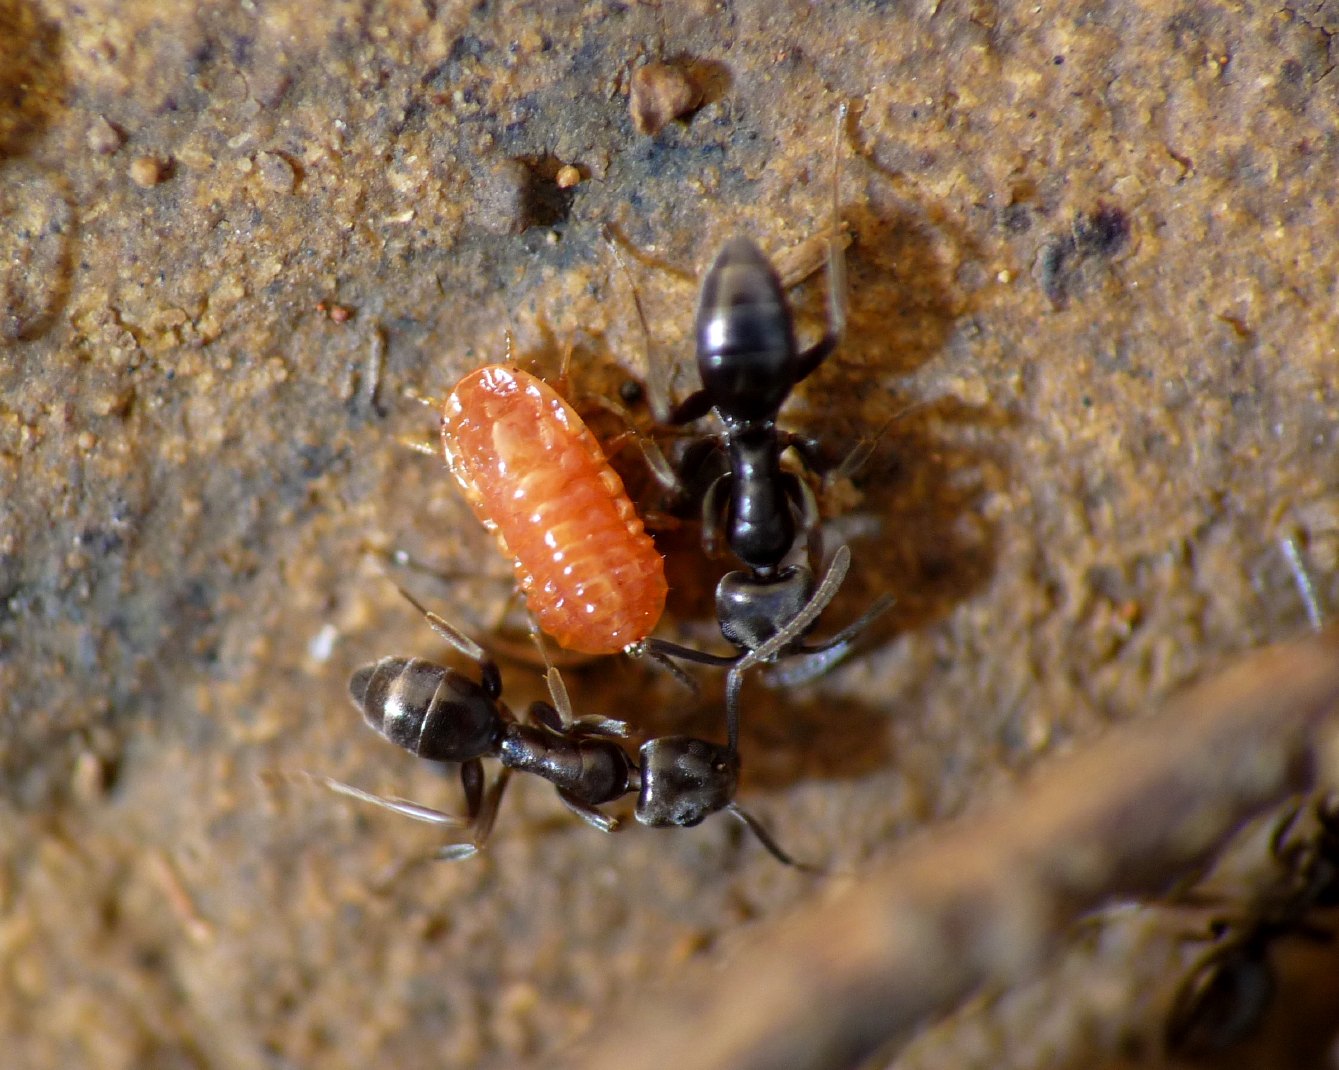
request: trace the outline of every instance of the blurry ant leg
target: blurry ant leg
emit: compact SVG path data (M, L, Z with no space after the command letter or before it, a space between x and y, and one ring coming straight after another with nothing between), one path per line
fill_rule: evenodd
M473 822L474 832L472 841L446 845L436 852L435 858L446 861L458 861L472 857L482 850L493 828L503 795L512 771L504 767L500 771L490 789L483 795ZM462 778L467 766L474 765L482 768L478 760L462 765Z
M856 639L870 624L894 605L896 600L889 595L883 595L858 619L827 640L814 645L805 645L791 652L785 663L767 671L764 677L770 687L795 687L811 681L828 672L848 655Z
M349 784L321 774L303 773L302 775L334 792L381 808L408 818L426 823L453 828L469 828L472 820L448 814L442 811L398 797L384 796L369 792Z
M608 833L616 831L620 824L619 819L603 813L589 804L577 798L566 790L559 788L557 793L562 802L575 814L587 823L598 830Z

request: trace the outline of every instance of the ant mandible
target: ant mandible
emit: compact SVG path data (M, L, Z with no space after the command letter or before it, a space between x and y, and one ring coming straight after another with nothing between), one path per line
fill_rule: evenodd
M743 823L774 858L786 865L809 870L783 850L758 820L734 802L741 765L736 748L684 735L647 740L634 760L617 741L628 734L627 723L602 717L575 718L559 673L550 668L548 680L552 702L532 702L525 720L517 720L503 702L500 670L483 648L401 590L439 636L479 666L479 680L423 659L389 656L357 670L350 679L349 692L369 725L385 738L422 758L460 763L467 813L463 819L407 800L376 795L328 777L316 777L332 790L424 822L470 830L470 840L441 847L436 857L453 861L478 854L490 834L510 773L530 772L552 783L562 801L585 822L602 831L613 832L620 823L598 807L636 791L635 820L650 827L693 827L720 810L731 814ZM504 768L486 792L482 758L496 758Z

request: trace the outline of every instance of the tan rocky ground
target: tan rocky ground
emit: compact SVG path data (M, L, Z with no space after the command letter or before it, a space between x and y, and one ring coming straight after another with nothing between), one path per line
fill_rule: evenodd
M466 369L501 357L509 330L520 355L552 374L570 344L576 385L596 395L646 371L631 296L599 234L606 223L623 237L652 326L653 357L688 372L695 275L732 231L780 251L827 226L834 110L851 101L842 152L842 213L850 227L850 337L787 409L788 420L843 453L885 426L871 459L831 505L856 565L830 619L846 621L884 590L898 599L860 657L817 683L771 695L754 685L744 731L745 800L794 852L856 875L919 830L994 796L1057 750L1145 712L1238 653L1308 627L1281 545L1292 539L1332 613L1339 556L1335 305L1339 260L1339 102L1333 56L1334 5L938 3L243 3L0 1L0 906L0 1027L7 1065L27 1067L506 1066L554 1052L690 960L720 956L739 933L822 900L831 881L782 870L720 818L693 832L598 834L574 822L543 783L515 784L484 859L385 873L436 844L435 832L266 773L309 769L453 809L456 788L367 732L344 692L350 670L384 653L443 654L362 550L402 548L457 578L400 577L449 616L484 636L507 594L507 568L434 462L399 445L434 428L404 388L442 392ZM992 1026L945 1026L907 1054L940 1064L1086 1066L1141 1059L1173 973L1127 984L1172 954L1172 936L1085 970L1071 964L1013 997ZM581 706L631 718L645 734L719 732L718 718L642 667L608 659L568 675ZM626 95L634 69L653 59L679 64L704 92L699 110L650 137L634 131ZM709 589L720 569L677 540L667 634L710 642ZM507 668L516 704L540 692L532 669ZM819 329L821 286L800 295L805 336Z

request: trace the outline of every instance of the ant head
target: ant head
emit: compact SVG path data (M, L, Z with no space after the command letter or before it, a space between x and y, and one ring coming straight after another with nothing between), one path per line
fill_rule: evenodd
M748 571L734 571L725 575L718 584L716 591L716 609L722 632L726 639L742 649L753 650L761 646L801 612L813 597L815 586L814 576L808 568L792 565L783 569L772 579L760 579Z
M504 722L496 699L481 684L452 670L421 659L390 656L357 670L350 679L348 691L369 725L389 740L421 758L442 761L463 761L493 753Z
M640 823L653 827L691 827L730 804L734 799L739 773L739 756L727 747L699 739L679 736L650 740L641 747L642 783L635 814Z
M725 244L703 281L696 324L697 361L704 392L726 424L773 419L791 391L797 376L797 354L791 314L775 270L755 244L746 238L736 237Z

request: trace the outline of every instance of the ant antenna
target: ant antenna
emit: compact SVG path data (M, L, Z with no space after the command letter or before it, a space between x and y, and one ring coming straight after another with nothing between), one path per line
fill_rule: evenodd
M843 543L837 550L825 576L809 602L768 640L736 661L729 671L726 684L726 706L728 742L731 750L737 750L739 726L739 696L742 688L744 672L755 665L768 660L786 648L812 625L835 596L849 569L851 557L849 547ZM886 610L892 602L881 599L856 623L862 628L873 618ZM845 630L833 645L850 640Z
M733 667L732 673L741 673L752 666L768 660L786 647L809 628L832 600L849 570L851 559L850 548L843 543L836 551L827 572L814 595L802 610L763 644L745 654Z
M648 397L653 417L659 422L667 422L670 413L668 376L662 362L654 361L651 349L651 338L648 322L636 284L607 224L601 224L600 231L601 236L625 278L631 292L642 336L642 353Z
M422 615L433 630L464 656L481 665L489 661L488 656L480 645L461 632L439 615L428 609L403 588L395 584L397 591Z
M823 873L823 868L798 861L781 847L759 820L733 802L724 807L724 811L733 815L747 828L773 857L783 864L807 873Z
M842 253L840 207L840 157L842 138L849 109L848 101L842 101L837 110L834 129L832 195L832 231L829 237L828 282L829 330L839 341L845 332L847 313L847 283L844 257Z

